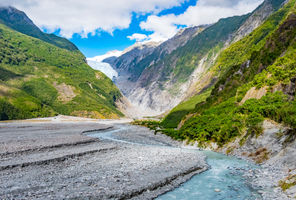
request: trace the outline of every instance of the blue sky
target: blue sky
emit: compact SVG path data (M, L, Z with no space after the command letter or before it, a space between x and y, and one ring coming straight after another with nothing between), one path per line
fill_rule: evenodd
M0 0L0 6L13 6L25 12L33 21L39 27L49 33L53 33L67 38L77 45L80 50L88 57L92 57L104 54L112 50L122 50L136 42L144 42L151 41L158 42L166 40L172 37L178 32L180 28L205 24L211 24L216 22L221 18L245 14L254 10L264 0L144 0L62 0Z
M97 31L97 35L93 36L89 33L87 38L83 38L78 34L74 34L70 40L83 52L86 57L92 57L103 54L107 53L108 51L117 50L123 50L128 47L132 45L137 41L126 38L134 33L139 33L143 34L148 35L152 33L151 31L142 30L140 26L141 21L146 21L148 16L152 15L152 13L141 15L136 13L132 13L132 20L129 27L126 29L121 30L117 29L111 34L105 31ZM183 3L179 6L175 6L172 8L164 10L157 14L157 16L162 16L172 14L178 15L184 13L188 7L196 4L196 0L190 0Z

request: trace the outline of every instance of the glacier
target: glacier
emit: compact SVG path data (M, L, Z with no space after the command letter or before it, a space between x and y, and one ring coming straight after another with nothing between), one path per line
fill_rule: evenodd
M96 70L98 70L105 74L107 76L112 80L114 80L114 78L118 77L118 74L116 70L114 70L110 64L103 62L104 59L111 57L119 57L122 53L122 51L120 51L114 50L116 51L111 51L106 53L106 54L98 56L91 58L87 58L87 62L89 66Z
M118 73L112 68L110 64L102 62L94 61L96 60L91 60L87 59L87 62L89 66L96 70L98 70L105 74L107 76L112 80L114 80L114 78L118 77Z

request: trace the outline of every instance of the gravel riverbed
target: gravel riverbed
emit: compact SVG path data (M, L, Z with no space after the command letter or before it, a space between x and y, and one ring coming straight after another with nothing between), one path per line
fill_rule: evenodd
M208 169L203 154L176 147L177 143L162 135L155 135L147 129L140 127L131 127L118 132L115 137L124 138L131 142L136 141L146 145L141 145L98 139L87 135L95 133L87 131L97 130L96 134L102 133L107 129L113 128L112 130L120 129L120 125L109 123L102 124L94 121L57 122L53 121L43 122L44 121L34 122L29 121L21 122L10 123L0 123L0 199L131 199L152 199L163 193L172 189L189 179L194 175ZM158 144L158 146L153 146L149 144Z

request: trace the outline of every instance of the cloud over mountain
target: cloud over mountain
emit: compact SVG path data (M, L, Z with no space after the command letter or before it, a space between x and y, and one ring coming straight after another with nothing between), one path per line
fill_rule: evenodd
M254 10L264 0L199 0L195 6L190 6L183 14L177 15L171 14L162 16L152 15L147 18L147 20L141 23L141 28L150 31L155 32L149 36L153 40L161 40L169 38L176 34L180 25L191 26L195 26L205 24L210 24L215 22L222 18L236 15L240 15L245 14Z
M180 5L185 0L149 0L145 1L139 0L88 0L86 1L76 0L21 0L23 1L16 0L1 0L0 5L13 6L26 12L29 16L39 27L43 27L50 31L60 30L61 35L70 38L74 33L78 33L86 38L89 33L94 34L99 30L103 30L111 33L116 29L121 29L128 28L131 22L132 13L141 13L139 14L151 13L155 14L164 9L165 9Z
M125 29L129 28L132 21L133 14L140 15L148 15L147 19L139 23L142 30L152 32L150 35L141 33L134 33L127 37L138 42L145 41L163 41L175 35L180 27L193 26L213 23L217 21L221 18L237 15L241 15L249 12L256 8L264 0L198 0L195 5L190 6L182 13L177 15L173 14L158 15L162 11L177 6L182 6L182 4L188 2L188 0L115 0L111 1L107 0L89 0L85 1L77 0L21 0L1 0L0 5L10 5L26 12L29 16L38 26L48 30L49 32L60 31L60 35L69 38L73 36L76 32L83 37L87 37L89 34L96 35L101 31L105 31L111 33L117 29Z

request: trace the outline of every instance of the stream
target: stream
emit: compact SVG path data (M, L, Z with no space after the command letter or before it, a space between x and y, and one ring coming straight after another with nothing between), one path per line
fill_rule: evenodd
M173 199L184 200L229 200L247 200L262 199L257 189L252 187L248 178L244 176L245 172L258 168L258 166L243 160L231 156L227 156L222 154L209 151L202 151L195 149L189 149L187 150L201 152L208 158L206 160L210 168L206 171L200 174L194 176L188 181L182 184L177 188L158 197L157 200L169 200ZM94 132L88 135L103 140L110 140L116 142L120 142L133 145L154 145L161 146L165 148L181 148L167 145L158 141L154 141L150 138L146 141L128 138L129 139L119 137L115 134L127 133L129 130L138 128L137 126L125 125L119 125L112 129L102 131Z

